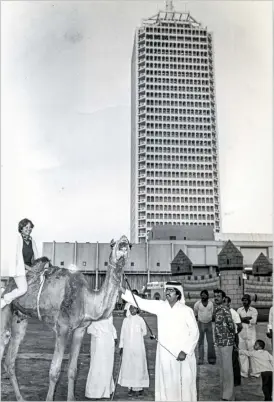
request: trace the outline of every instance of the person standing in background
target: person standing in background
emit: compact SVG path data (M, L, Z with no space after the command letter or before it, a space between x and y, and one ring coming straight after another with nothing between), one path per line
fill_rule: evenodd
M204 339L206 335L207 341L207 359L209 364L216 364L216 356L213 337L213 332L212 321L214 309L214 305L209 299L209 295L207 290L203 290L200 294L201 300L197 301L194 306L194 313L197 319L198 323L199 333L200 333L198 345L199 345L199 355L198 364L204 364Z
M242 297L243 307L238 308L237 312L240 316L243 327L242 331L239 334L239 349L243 350L252 351L256 340L256 327L258 312L256 308L251 307L251 298L249 294L244 294L243 299ZM240 356L241 376L247 378L249 373L249 359L247 355L242 354ZM254 372L251 362L251 377L258 377L259 375Z
M267 337L271 339L271 345L273 349L273 306L270 308L269 315L267 330Z
M221 390L221 400L231 401L235 400L234 387L234 381L232 357L233 346L235 341L235 327L229 308L224 304L226 295L225 292L217 288L214 292L214 299L216 307L215 312L215 342L218 348L220 356L220 368Z
M235 327L235 341L233 346L232 357L233 368L234 378L234 386L237 386L241 385L241 374L238 349L239 345L239 338L238 334L242 329L242 325L240 317L238 313L232 308L231 307L231 298L228 296L225 297L225 302L224 304L229 308Z

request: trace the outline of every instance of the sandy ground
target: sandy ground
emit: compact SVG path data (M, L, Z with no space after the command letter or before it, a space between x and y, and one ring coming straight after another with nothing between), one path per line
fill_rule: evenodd
M48 375L54 344L54 333L49 330L44 324L34 320L30 320L26 336L20 348L16 366L18 380L24 399L30 401L44 401L47 393L48 381ZM217 365L212 365L206 364L197 367L198 373L197 379L198 397L198 401L216 401L220 400L219 369L218 358ZM85 335L79 359L78 368L78 373L75 393L77 400L81 401L88 400L85 396L85 384L89 368L89 345L90 339L89 335ZM242 380L242 385L235 388L236 394L236 400L247 401L259 401L264 399L261 389L261 379L248 378ZM140 397L137 399L146 400L154 400L154 387L156 342L148 337L145 339L146 346L150 379L150 388L146 389L144 397ZM65 401L67 393L67 377L68 349L63 362L62 371L57 386L55 396L55 401ZM1 399L4 401L11 401L15 400L15 396L11 384L4 371L2 369L1 388ZM266 329L266 323L259 323L257 326L257 337L266 341L266 349L270 351L271 346L270 341L265 335ZM127 389L123 388L118 385L115 394L114 400L129 400L135 398L129 398L127 394ZM152 316L145 316L146 320L156 334L157 328L156 318ZM114 381L117 377L119 364L119 349L116 348L115 356L114 377ZM115 315L114 321L119 337L123 317Z

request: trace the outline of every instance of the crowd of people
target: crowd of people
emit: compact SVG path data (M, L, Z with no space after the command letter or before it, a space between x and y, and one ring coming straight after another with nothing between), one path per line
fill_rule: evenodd
M216 365L216 351L219 356L220 368L221 400L235 401L235 386L241 385L241 378L262 376L262 392L266 401L272 400L272 382L273 360L272 355L265 350L265 341L256 338L256 325L258 313L256 309L251 306L251 295L245 294L242 299L243 306L236 311L231 306L231 298L221 289L214 290L214 302L209 299L209 294L207 290L203 290L200 295L201 300L196 302L193 309L185 305L183 289L180 282L167 282L165 289L166 300L147 300L138 296L138 291L130 291L122 288L122 296L126 303L124 311L125 316L122 326L119 345L120 349L121 361L118 384L128 389L128 395L137 397L144 394L144 388L149 388L149 379L144 338L147 332L144 320L139 314L139 309L156 315L158 323L158 333L155 369L155 401L197 401L196 377L197 373L195 351L197 345L198 365L205 364L204 348L205 336L207 341L207 354L206 359L209 364ZM267 336L272 339L272 307L269 314L269 323L267 329ZM94 381L90 389L96 388ZM109 386L109 396L113 389ZM105 383L110 384L109 376ZM85 393L88 398L92 394ZM98 396L94 390L93 396ZM101 375L101 381L105 381Z
M128 389L128 396L138 397L144 395L144 388L149 388L149 378L144 337L147 333L146 323L140 315L140 309L156 315L158 323L158 332L155 368L155 401L197 401L196 379L197 373L195 351L197 345L198 365L205 364L204 348L205 336L207 340L207 354L206 359L209 364L216 365L216 350L219 357L220 366L221 400L235 401L235 386L241 385L241 379L249 376L262 378L262 392L266 401L272 400L272 382L273 360L272 355L265 350L265 341L256 338L256 325L258 313L256 309L251 306L251 295L245 294L242 299L243 306L236 311L231 306L231 298L221 289L214 290L214 302L209 299L209 294L207 290L203 290L200 295L201 300L196 302L193 309L185 305L184 292L180 282L167 282L165 288L165 300L149 300L139 297L137 290L130 291L122 288L122 297L126 302L119 344L121 360L119 371L118 384ZM105 354L112 353L105 361L109 361L108 370L100 370L100 374L94 380L90 375L94 367L100 367L99 361L93 355L95 349L91 346L91 366L86 389L86 396L90 398L102 398L109 397L113 391L113 381L112 376L114 349L104 350ZM272 339L272 308L270 309L267 336ZM111 317L111 325L108 326L112 339L116 337ZM101 343L106 342L101 333Z
M165 284L165 300L149 300L139 297L136 290L130 291L121 286L122 297L126 303L125 308L125 315L121 330L119 344L121 360L119 370L118 384L128 389L128 395L138 397L144 395L144 388L149 388L149 378L144 338L147 333L146 323L140 315L140 310L155 314L157 318L158 333L155 369L155 401L197 401L197 391L196 382L197 372L195 350L198 344L198 365L203 365L205 360L204 342L207 338L207 362L212 365L216 364L216 350L218 351L220 366L221 390L220 400L235 401L235 386L241 385L241 379L249 376L262 378L262 390L265 402L272 400L272 386L273 356L265 350L265 341L256 338L256 327L258 312L251 304L251 296L245 293L242 298L243 306L236 311L231 308L231 298L221 289L214 290L214 302L210 300L208 290L201 291L200 300L196 302L193 309L186 306L182 284L172 281ZM109 399L115 390L113 374L115 347L118 343L116 330L113 324L113 319L111 315L108 319L92 322L87 331L91 336L90 357L90 367L86 384L86 397L93 399ZM37 249L31 234L34 224L27 218L19 222L16 250L16 264L8 276L13 276L17 287L11 292L1 297L1 308L27 292L26 272L37 257ZM273 307L270 308L267 332L272 344Z

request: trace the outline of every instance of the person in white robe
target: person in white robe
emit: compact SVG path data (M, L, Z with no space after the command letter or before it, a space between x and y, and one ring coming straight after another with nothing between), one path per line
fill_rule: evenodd
M271 344L273 348L273 307L272 305L269 312L269 316L267 328L267 337L271 339Z
M149 377L148 372L145 346L144 341L144 337L147 333L146 326L143 318L139 316L137 308L131 305L130 304L127 317L124 319L121 330L119 348L120 346L120 353L122 356L122 360L118 383L119 385L129 388L129 395L141 395L143 392L143 388L149 387Z
M87 328L87 333L91 334L90 359L90 366L86 384L85 395L88 398L96 399L109 398L114 390L113 371L115 347L115 339L117 339L117 333L113 323L113 316L108 317L110 318L92 322L93 323Z
M242 298L243 307L238 308L237 312L241 318L242 326L242 330L239 334L239 349L245 350L252 351L256 340L256 325L257 321L258 313L257 309L251 306L251 296L248 294L244 294ZM241 354L240 356L241 376L248 379L249 373L249 365L251 369L250 377L259 377L260 374L254 373L253 363L248 356Z
M197 401L196 373L196 360L194 351L199 338L199 332L197 323L192 309L185 305L184 295L182 286L180 282L167 282L165 287L166 297L166 301L158 300L151 300L143 299L137 296L133 297L130 291L121 287L123 299L141 309L157 316L158 330L158 339L155 369L155 401ZM138 304L136 306L135 299Z

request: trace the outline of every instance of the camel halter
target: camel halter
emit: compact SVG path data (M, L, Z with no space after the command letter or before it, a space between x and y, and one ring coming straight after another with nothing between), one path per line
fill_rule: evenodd
M45 273L49 270L47 269L46 268L40 276L40 286L37 297L37 309L38 319L41 321L40 309L39 304L41 294L45 280Z

